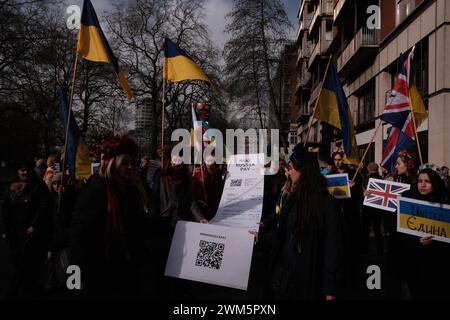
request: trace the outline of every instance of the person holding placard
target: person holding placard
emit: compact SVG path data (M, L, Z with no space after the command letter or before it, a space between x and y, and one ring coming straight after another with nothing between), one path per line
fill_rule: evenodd
M433 241L433 237L421 237L405 234L401 234L399 241L401 256L400 272L403 272L411 295L412 299L450 299L450 277L449 273L450 267L450 244L442 242ZM450 203L445 186L438 173L428 165L425 169L421 169L417 177L417 182L413 184L411 190L404 194L405 197L435 203L448 204Z
M361 231L361 205L363 197L362 182L361 175L358 174L355 179L350 181L351 199L341 199L337 200L342 218L342 225L344 241L344 250L345 280L346 296L350 298L356 287L357 282L358 268L362 232ZM338 149L333 152L332 157L334 164L333 170L329 174L339 174L348 173L349 179L353 178L355 171L343 162L345 154L341 149Z

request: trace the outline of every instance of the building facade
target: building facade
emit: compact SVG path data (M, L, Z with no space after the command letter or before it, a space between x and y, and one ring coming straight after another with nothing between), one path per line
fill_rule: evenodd
M327 54L335 65L341 78L353 118L359 151L361 156L373 137L398 72L398 62L400 54L409 52L415 46L411 75L411 81L418 87L428 111L428 119L417 129L424 162L430 162L440 165L450 165L450 128L445 124L450 123L450 108L446 105L450 100L450 1L437 0L333 0L332 40L328 47ZM298 137L302 138L320 88L321 69L315 70L310 57L307 66L311 79L300 82L297 91L297 97L301 105L297 122L299 126ZM381 163L383 146L390 125L382 124L375 137L365 162L374 161ZM339 134L333 128L326 130L322 129L310 135L310 139L321 142L330 149L339 141ZM307 5L311 6L314 1L301 1L299 15L299 53L308 48L302 45L312 40L310 35L301 30L303 19L308 17ZM314 73L320 76L315 82ZM299 78L306 77L300 71Z

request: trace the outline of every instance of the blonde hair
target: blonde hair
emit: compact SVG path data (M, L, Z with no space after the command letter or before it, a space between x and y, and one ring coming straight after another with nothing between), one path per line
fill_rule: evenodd
M51 167L54 166L56 158L55 155L51 155L49 156L48 156L46 164L47 164L47 167Z
M123 162L125 157L129 157L131 162L131 156L124 154L119 155L115 156L109 160L102 160L101 165L99 171L99 175L105 178L107 182L111 184L112 186L125 187L127 182L124 179L119 172L119 169ZM130 181L132 186L136 187L138 190L138 197L140 202L142 206L146 207L148 202L147 196L141 180L135 167L133 165L133 172Z

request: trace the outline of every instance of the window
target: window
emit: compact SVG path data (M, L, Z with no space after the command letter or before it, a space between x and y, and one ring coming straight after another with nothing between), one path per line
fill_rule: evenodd
M407 16L410 15L415 8L416 4L416 0L398 0L397 2L396 15L396 26L397 26L403 21L404 21Z
M376 80L372 79L363 86L356 95L358 99L357 124L358 125L364 124L373 120L375 115L375 81Z

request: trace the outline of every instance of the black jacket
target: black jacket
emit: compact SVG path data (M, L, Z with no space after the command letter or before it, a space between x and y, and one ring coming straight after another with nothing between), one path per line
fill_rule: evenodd
M280 218L278 227L271 235L272 248L266 292L268 298L282 299L321 300L326 295L337 295L339 283L341 278L342 240L339 217L335 201L331 195L327 195L326 200L322 208L317 210L323 210L325 220L324 231L320 232L314 228L308 229L301 241L297 240L288 229L288 215L297 214L297 207L295 197L291 197L283 208Z
M107 218L107 198L106 183L104 178L94 175L79 196L74 206L72 220L69 231L69 247L70 263L79 266L88 291L95 295L109 296L126 295L134 290L128 286L137 285L137 279L132 279L137 273L135 268L144 262L147 257L145 245L145 214L137 199L137 191L131 188L126 188L117 193L123 227L123 237L115 236L108 246L106 240ZM107 246L112 249L107 251Z
M0 234L5 233L12 237L23 236L31 225L35 230L35 236L44 237L48 237L50 232L49 197L49 192L47 187L43 182L33 178L25 187L21 192L14 192L14 185L18 183L13 183L10 188L3 203L2 214L0 218Z

